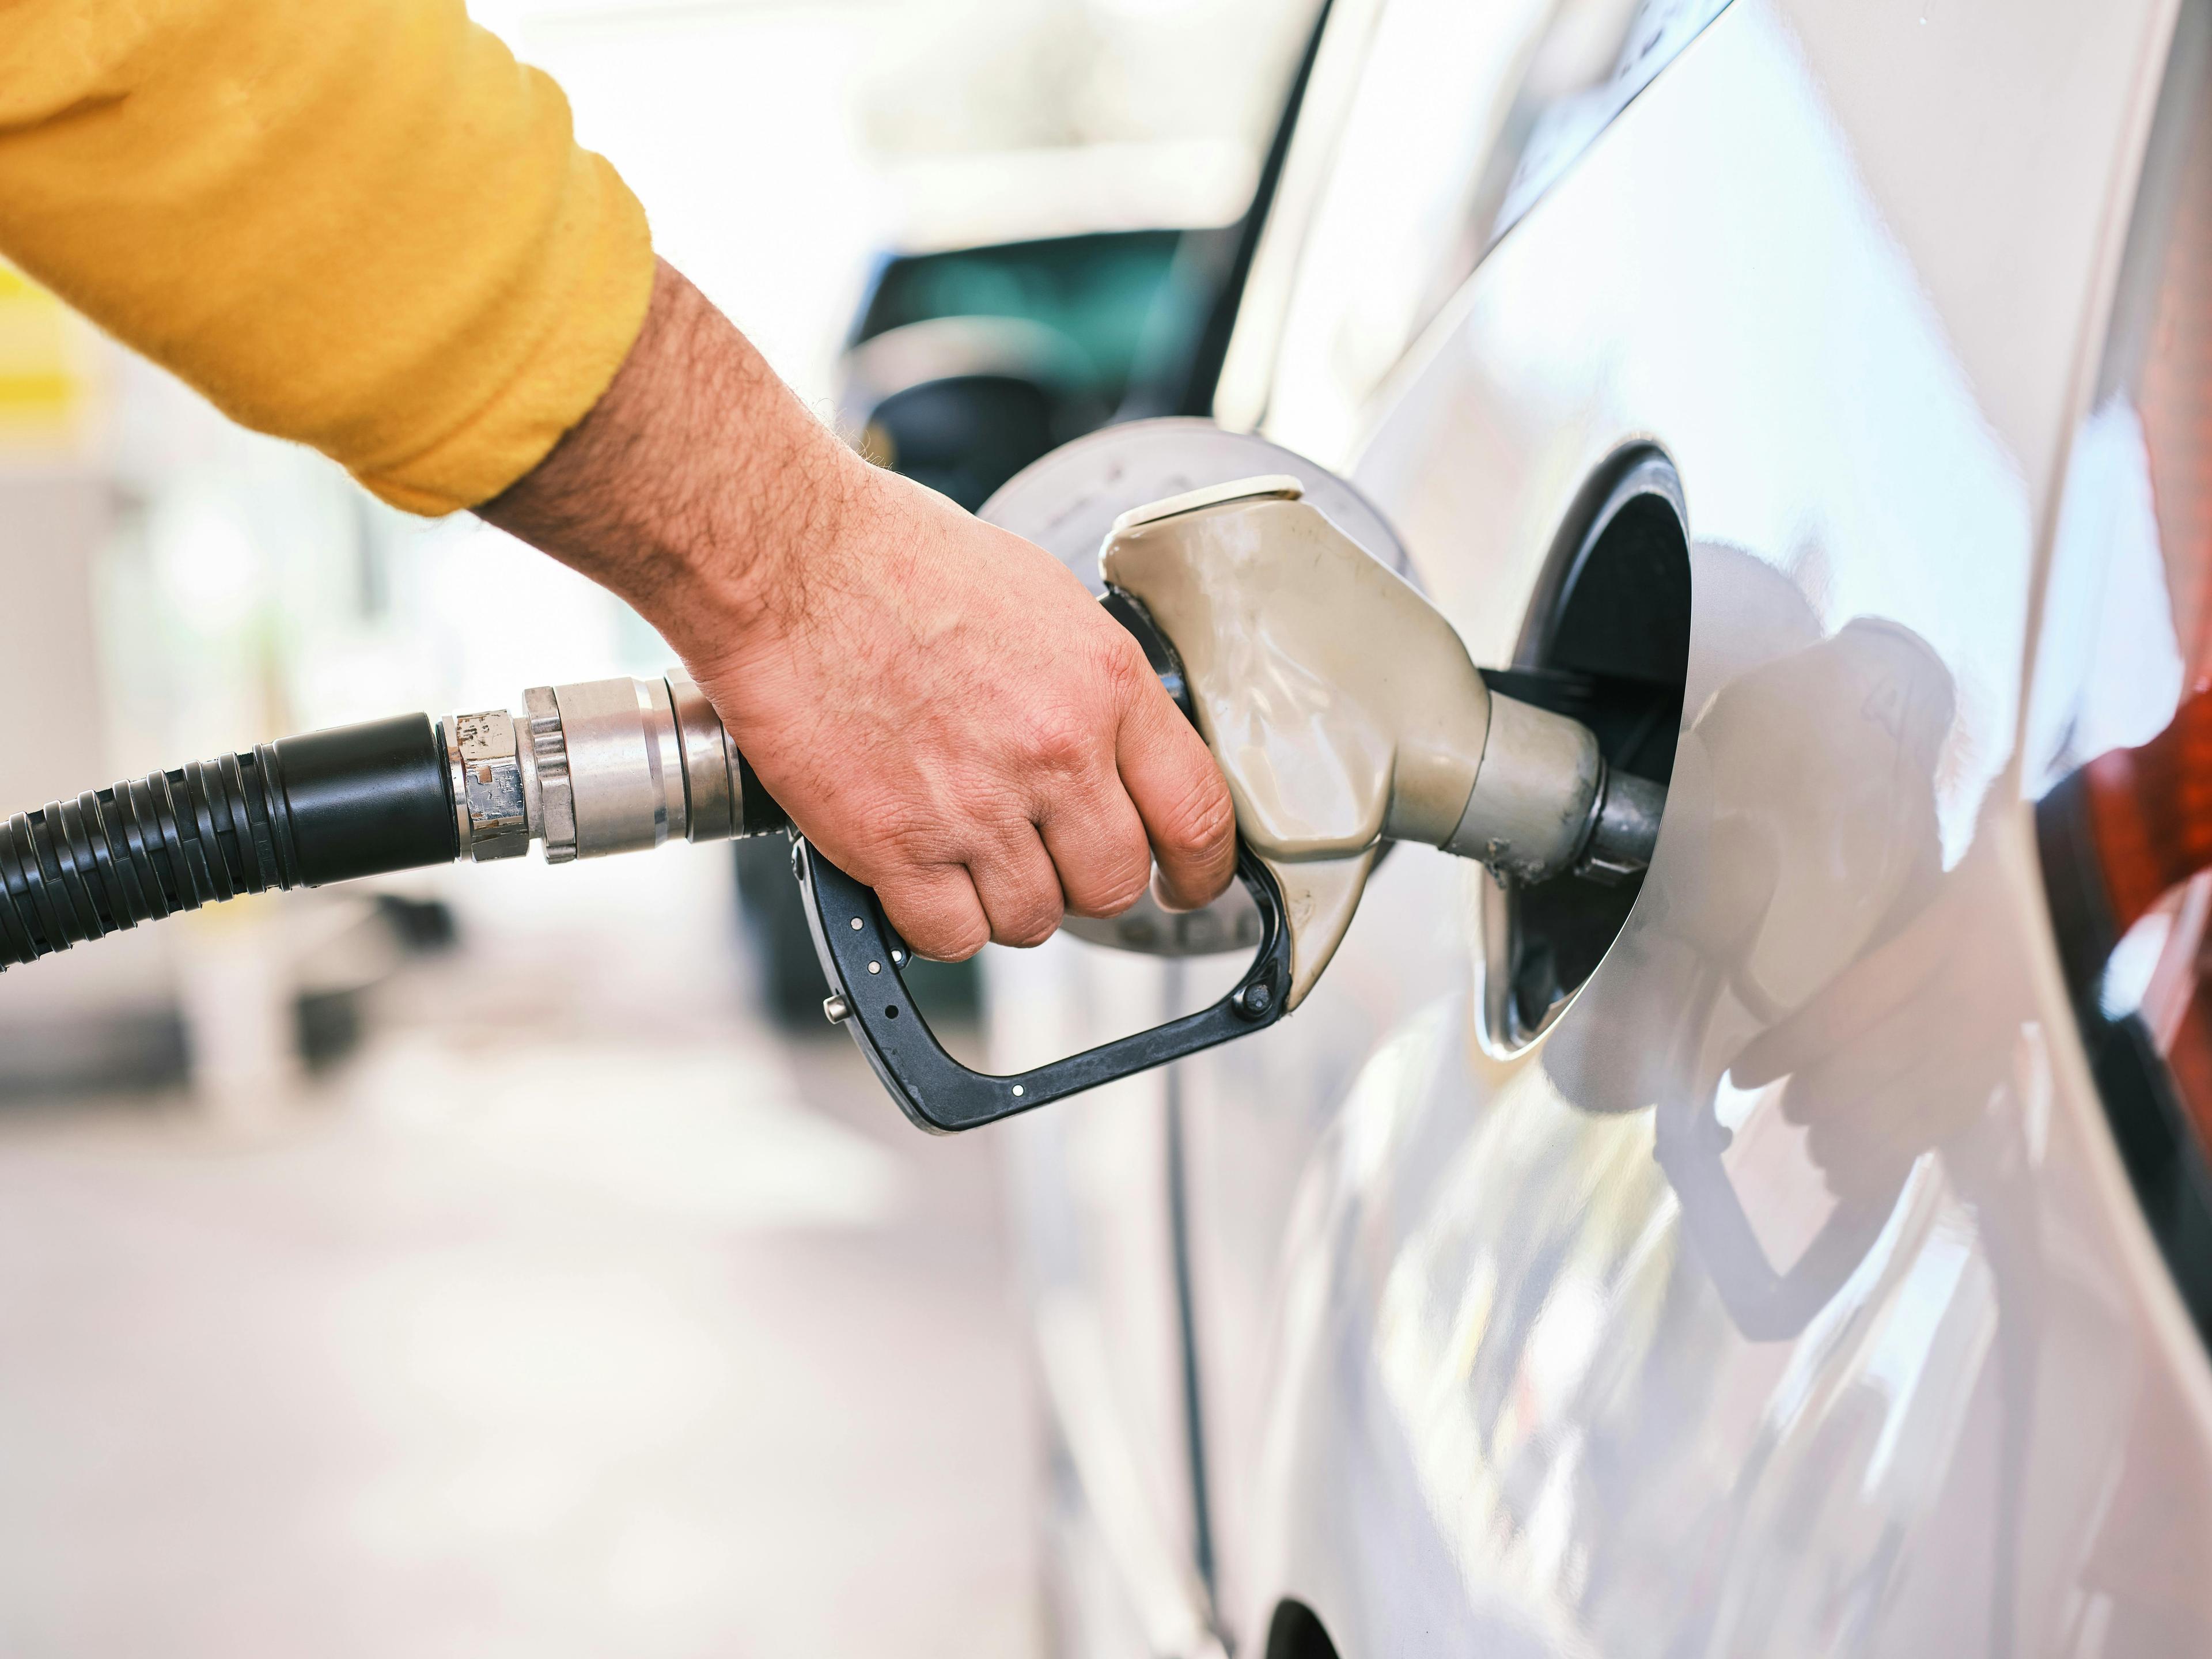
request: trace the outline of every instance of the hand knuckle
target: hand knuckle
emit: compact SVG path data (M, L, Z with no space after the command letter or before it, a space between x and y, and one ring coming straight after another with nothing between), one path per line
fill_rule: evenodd
M1152 862L1150 849L1139 835L1132 838L1132 842L1114 848L1112 860L1097 875L1085 895L1087 913L1106 918L1121 914L1141 898L1149 887Z
M1136 640L1116 625L1097 657L1098 671L1109 692L1123 700L1140 692L1157 681Z
M940 880L918 879L908 874L893 876L877 884L878 897L894 928L918 953L933 959L958 961L975 954L988 939L988 927L972 898Z
M946 861L945 826L917 813L894 811L886 812L874 823L871 841L875 860L893 870L921 870L943 865Z
M994 936L1000 943L1024 949L1039 945L1057 931L1063 915L1062 907L1057 902L1048 904L1036 903L1027 906L1010 917L1005 926L995 931Z
M900 925L900 934L922 956L936 960L957 962L967 960L989 942L989 929L980 916L938 914L915 918L913 926Z
M1218 777L1207 777L1196 781L1165 817L1161 827L1162 840L1170 850L1192 856L1217 852L1229 837L1234 827L1234 807L1227 789Z
M992 920L991 937L1000 944L1020 946L1038 945L1057 930L1064 914L1063 897L1057 883L1039 882L1026 874L1011 882L1002 879L986 893L986 908Z
M1116 916L1129 909L1143 896L1149 885L1151 875L1150 863L1148 860L1133 879L1117 879L1109 885L1103 887L1089 908L1092 913L1101 917Z
M980 921L947 930L939 945L923 952L935 959L951 962L964 962L977 954L991 940L988 927Z
M1062 776L1079 773L1088 765L1097 746L1088 724L1069 709L1054 708L1039 713L1030 721L1022 743L1022 759L1030 771Z

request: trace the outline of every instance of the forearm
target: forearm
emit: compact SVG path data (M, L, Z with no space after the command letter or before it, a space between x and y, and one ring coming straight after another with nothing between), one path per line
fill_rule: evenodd
M650 620L696 671L709 672L792 603L787 588L805 577L811 558L835 545L867 481L868 469L809 411L736 328L665 260L658 263L645 324L605 395L531 473L477 510L484 518L611 589Z

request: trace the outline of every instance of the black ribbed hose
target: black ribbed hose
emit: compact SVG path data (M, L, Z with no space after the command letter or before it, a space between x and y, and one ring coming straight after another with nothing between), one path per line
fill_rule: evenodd
M0 969L140 923L249 893L329 883L454 860L459 849L443 744L428 715L416 714L314 732L125 782L11 818L0 827Z

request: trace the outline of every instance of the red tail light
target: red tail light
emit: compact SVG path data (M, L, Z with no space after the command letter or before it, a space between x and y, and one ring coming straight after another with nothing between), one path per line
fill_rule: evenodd
M2172 627L2172 639L2142 641L2145 648L2179 654L2185 692L2169 725L2148 742L2098 755L2063 780L2038 805L2038 825L2052 918L2108 1114L2139 1197L2200 1328L2212 1342L2212 4L2185 5L2137 203L2104 377L2107 398L2126 399L2141 431Z
M2212 958L2208 958L2207 921L2212 919L2212 690L2199 689L2184 701L2171 726L2148 744L2101 755L2065 781L2039 806L2039 826L2055 921L2094 1052L2104 1051L2113 1012L2133 1016L2150 1051L2164 1061L2178 1107L2203 1146L2212 1147ZM2155 961L2115 999L2103 983L2117 948L2147 918L2156 919Z
M2084 804L2114 937L2124 934L2179 886L2212 866L2212 690L2200 690L2185 700L2170 726L2148 744L2108 752L2082 768Z

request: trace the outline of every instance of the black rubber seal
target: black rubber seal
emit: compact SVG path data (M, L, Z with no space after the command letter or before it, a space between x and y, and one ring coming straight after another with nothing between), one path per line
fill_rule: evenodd
M273 745L301 884L313 886L452 861L459 854L445 751L429 717L418 714L284 738Z

